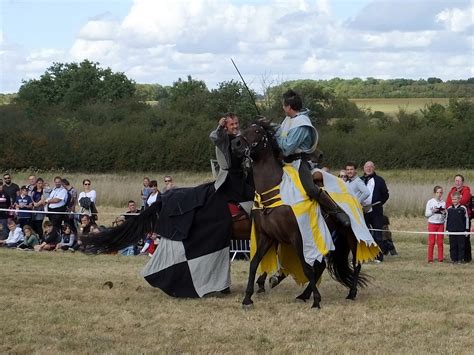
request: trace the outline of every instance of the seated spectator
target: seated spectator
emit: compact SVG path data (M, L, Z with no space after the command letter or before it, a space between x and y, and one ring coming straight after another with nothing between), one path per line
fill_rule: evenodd
M128 208L126 212L125 212L123 216L125 219L126 220L130 218L136 217L136 216L132 214L139 214L140 212L136 207L136 205L135 201L131 200L129 201L128 202Z
M72 232L72 228L69 224L65 224L62 231L61 236L61 240L56 246L55 250L64 250L62 251L70 250L74 250L74 248L76 241L76 235Z
M88 215L82 215L80 220L81 222L80 227L81 235L86 235L90 233L91 231L92 221L90 216Z
M34 231L28 224L23 227L23 231L25 239L18 247L19 249L26 250L34 250L35 246L40 244L40 240L38 236Z
M171 176L167 175L164 178L164 183L165 185L163 189L162 193L166 193L165 192L170 190L176 188L176 187Z
M113 227L119 226L123 224L126 220L126 217L122 215L120 216L118 216L114 221L112 225L113 225Z
M32 198L28 194L28 186L22 186L20 190L20 195L18 195L14 204L14 208L18 211L17 214L18 222L21 228L26 225L31 225L31 220L32 214L28 212L20 212L23 211L29 211L33 210L33 202Z
M35 246L34 249L36 251L47 251L54 250L59 241L60 236L57 230L51 221L45 221L43 224L43 242L40 244Z
M154 233L149 233L146 239L143 247L140 251L140 255L147 255L151 256L154 252L158 243L158 234Z
M14 220L10 220L8 223L9 234L7 239L5 240L0 240L0 246L4 246L10 248L15 248L19 245L24 241L24 235L22 229L18 226L17 225Z

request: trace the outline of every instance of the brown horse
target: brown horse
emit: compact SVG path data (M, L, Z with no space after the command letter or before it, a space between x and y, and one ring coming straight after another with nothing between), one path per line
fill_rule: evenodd
M316 282L321 276L326 266L325 260L316 260L312 266L306 262L303 252L302 238L296 218L290 206L282 205L269 209L253 210L252 218L255 225L257 248L251 261L248 281L244 299L242 304L245 308L253 304L251 297L254 292L254 286L257 268L266 253L278 244L290 244L296 252L305 275L309 281L307 288L296 298L305 302L313 293L313 301L312 308L320 308L321 296L318 290ZM252 125L244 131L239 138L234 140L232 148L235 154L242 154L251 160L256 192L271 204L275 197L270 191L282 181L283 169L278 157L279 151L272 128L262 123ZM357 286L365 286L366 282L364 275L360 275L360 264L356 266L356 258L357 240L352 232L332 222L332 229L336 238L336 250L328 259L331 276L351 290L347 298L354 299L357 292ZM347 257L351 249L353 256L353 269L349 266ZM259 286L265 276L263 274L259 281Z

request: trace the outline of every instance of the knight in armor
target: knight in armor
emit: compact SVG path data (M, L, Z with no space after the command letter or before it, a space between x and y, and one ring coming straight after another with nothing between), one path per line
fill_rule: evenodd
M210 133L210 138L216 147L216 158L219 165L219 172L214 185L216 190L222 192L226 197L227 201L239 203L249 214L255 192L251 174L247 174L244 170L242 162L243 158L239 158L232 154L231 147L231 143L237 136L240 132L239 127L239 119L237 115L233 113L227 113L219 121L217 128Z
M286 116L276 133L276 139L284 157L285 162L299 164L298 170L301 182L308 196L319 203L324 212L330 215L334 215L339 222L346 227L350 227L350 220L348 216L332 199L329 194L314 183L311 168L311 164L309 155L315 151L318 143L318 132L312 124L308 116L309 110L303 108L301 97L294 91L290 89L283 94L283 109Z

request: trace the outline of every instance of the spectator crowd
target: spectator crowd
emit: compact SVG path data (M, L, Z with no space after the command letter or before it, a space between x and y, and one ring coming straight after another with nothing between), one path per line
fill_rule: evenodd
M22 250L41 251L67 251L74 252L81 249L80 236L99 232L106 227L97 225L98 212L96 207L97 193L92 187L91 179L82 180L83 189L80 193L71 184L68 179L57 176L53 179L53 188L40 177L30 175L25 185L20 186L13 182L10 174L6 173L0 181L0 246ZM158 191L158 182L145 177L140 194L141 200L141 210L154 203L160 194L175 187L172 177L168 175L164 177L164 187L163 192ZM124 255L153 254L159 239L155 232L144 236L142 241L119 252ZM129 200L127 206L127 210L115 219L112 226L118 226L125 222L128 218L132 218L140 213L134 200Z

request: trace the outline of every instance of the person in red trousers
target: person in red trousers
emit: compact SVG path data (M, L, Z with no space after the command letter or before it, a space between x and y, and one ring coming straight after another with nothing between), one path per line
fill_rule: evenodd
M434 245L437 244L438 255L438 261L443 263L443 247L444 227L446 216L446 203L442 200L443 190L441 186L435 186L433 190L435 196L427 202L425 210L425 215L428 219L428 262L432 263L434 258L433 255L434 249Z

